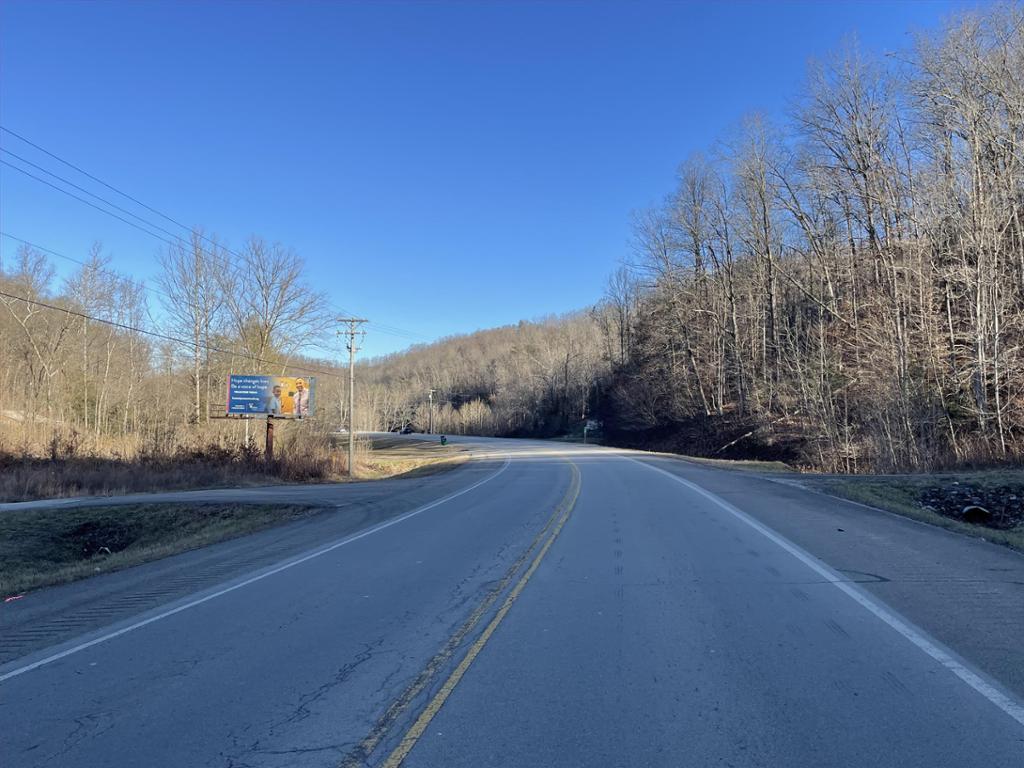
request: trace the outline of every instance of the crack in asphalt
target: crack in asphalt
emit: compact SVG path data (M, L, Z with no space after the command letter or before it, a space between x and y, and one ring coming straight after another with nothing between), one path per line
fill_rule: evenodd
M252 741L242 738L255 724L249 724L241 731L230 735L235 747L233 751L220 753L229 768L253 768L252 756L279 756L330 751L337 751L341 754L352 746L351 742L319 746L273 747L261 745L269 738L276 736L282 729L303 721L313 714L311 707L326 696L333 690L347 682L362 665L379 655L393 652L380 650L386 638L382 636L371 642L364 643L361 650L349 661L343 665L326 681L313 690L303 695L288 715L261 729L261 736Z
M352 660L341 667L330 680L322 684L311 693L303 697L291 715L270 727L269 733L273 734L276 729L285 724L291 724L302 721L310 715L310 706L321 699L337 686L342 685L363 664L375 656L375 650L383 644L385 638L383 636L372 642L364 644L363 648Z

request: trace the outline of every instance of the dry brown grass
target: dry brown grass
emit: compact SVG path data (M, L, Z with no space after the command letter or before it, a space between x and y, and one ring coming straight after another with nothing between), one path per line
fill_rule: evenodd
M407 438L376 437L371 441L365 441L368 449L359 464L360 476L366 479L379 479L398 476L420 476L450 469L467 460L470 454L465 448L452 444L442 446L438 438L413 439Z
M27 429L24 424L0 428L0 502L85 495L111 495L136 492L291 482L317 482L340 479L345 468L327 435L309 423L278 423L275 460L266 462L259 441L244 441L244 424L217 422L207 425L155 430L144 435L99 436L84 434L68 428ZM253 422L253 434L264 424Z
M148 435L97 439L68 430L51 430L29 438L0 430L0 502L38 499L284 483L344 482L348 480L347 440L327 432L314 422L280 422L276 427L275 456L272 462L265 459L261 441L245 443L237 423L220 423ZM356 446L357 479L365 480L442 470L465 458L465 453L454 446L443 447L436 441L383 439L375 441L360 437ZM253 431L264 428L262 422L256 422Z
M684 460L724 469L730 469L764 473L788 473L795 472L794 468L782 461L766 460L717 459L689 456L682 456Z

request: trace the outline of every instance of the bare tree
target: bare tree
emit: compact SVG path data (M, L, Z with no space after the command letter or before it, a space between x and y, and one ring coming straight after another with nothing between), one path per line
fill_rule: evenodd
M241 262L221 274L222 290L236 333L247 353L256 360L264 360L270 357L281 360L281 368L295 354L315 347L331 322L325 295L311 288L304 275L304 262L296 253L278 244L269 244L260 238L252 237L243 249Z
M190 341L192 365L193 421L208 420L211 374L209 349L211 337L222 330L225 322L225 307L229 302L225 289L232 288L225 282L230 270L226 252L219 245L215 237L208 237L197 228L192 233L188 242L179 241L160 256L161 273L157 279L163 293L162 301L168 329ZM204 388L206 399L205 418L203 406Z

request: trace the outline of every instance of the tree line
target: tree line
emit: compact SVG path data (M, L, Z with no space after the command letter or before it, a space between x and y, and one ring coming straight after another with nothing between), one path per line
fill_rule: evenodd
M458 336L371 361L359 368L361 385L357 388L358 412L365 414L367 428L390 430L410 425L425 431L432 422L437 432L511 436L551 436L573 431L591 414L599 398L597 391L607 369L602 354L603 334L589 312L576 313ZM434 390L432 415L430 390Z
M790 120L780 126L753 115L709 156L694 156L681 165L676 188L663 205L638 216L636 263L611 286L609 300L623 316L626 336L609 407L621 425L647 427L668 420L729 424L722 434L780 435L805 462L834 471L909 469L1020 457L1024 442L1024 34L1021 6L1004 5L952 19L939 34L919 37L913 49L897 58L879 60L850 47L825 62L813 64Z
M302 258L286 247L253 236L239 251L230 251L215 238L197 230L159 254L159 272L151 287L116 271L98 244L65 279L58 279L51 257L36 247L24 243L0 273L0 387L16 396L5 398L0 420L9 442L37 448L51 433L72 431L91 446L171 446L224 412L227 378L232 373L303 373L322 364L316 352L332 319L326 297L309 286ZM340 402L340 371L328 368L320 394ZM241 424L227 431L242 432Z
M959 15L897 57L872 57L851 46L811 67L791 115L779 124L753 114L715 146L682 162L675 189L657 206L635 216L635 254L611 277L604 301L587 314L471 335L379 362L372 373L391 399L377 423L387 426L387 412L423 409L428 387L444 392L443 423L507 434L541 434L575 425L589 413L602 419L609 437L623 444L656 445L711 455L771 455L824 469L842 471L894 470L1020 459L1024 443L1024 11L1015 3ZM468 403L476 416L459 420Z
M664 202L634 216L635 245L596 306L578 312L442 340L357 365L356 429L434 428L440 432L532 436L578 433L587 420L600 420L609 442L717 456L768 456L827 470L850 472L919 469L978 462L1020 460L1024 444L1024 8L1009 3L951 17L939 31L918 37L912 49L890 57L869 56L852 45L812 66L787 118L777 122L752 114L708 151L685 159ZM25 244L0 274L0 385L8 394L0 422L37 435L60 425L94 437L155 440L171 432L214 430L208 419L222 411L229 373L307 373L319 369L318 408L324 426L346 425L345 372L324 345L334 321L326 298L309 284L301 257L285 247L254 237L236 251L198 230L160 255L160 277L150 289L114 271L98 246L67 279L58 280L46 254Z

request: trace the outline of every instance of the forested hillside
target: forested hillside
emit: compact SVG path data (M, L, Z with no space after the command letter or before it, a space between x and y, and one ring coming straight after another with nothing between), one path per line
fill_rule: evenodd
M0 273L0 386L6 395L0 407L0 463L42 454L52 459L98 456L128 460L206 457L211 462L259 457L254 434L241 422L216 421L223 414L227 376L232 373L322 373L318 394L331 408L334 420L286 427L287 461L305 460L315 453L328 466L322 427L338 424L342 372L310 357L331 318L324 296L311 288L304 275L304 261L290 249L253 237L235 252L198 230L189 240L172 242L160 258L160 278L148 285L115 271L99 244L83 260L23 242ZM60 280L53 263L61 258L79 262L68 276Z
M412 423L424 430L429 426L430 392L433 388L435 431L491 435L550 436L579 430L593 408L602 402L600 389L610 372L606 336L592 313L581 312L565 316L483 331L416 348L372 362L361 368L367 383L358 391L364 413L373 413L373 427L386 430Z
M1018 3L960 16L896 56L868 56L852 44L827 61L813 63L787 117L776 123L752 114L714 145L684 161L662 203L635 215L635 244L596 305L570 314L452 338L357 365L356 428L427 427L432 397L437 431L542 436L579 432L587 419L599 419L609 442L720 456L769 456L831 471L914 469L1021 458L1024 447L1024 11ZM114 272L98 248L65 280L56 279L51 255L25 242L0 272L0 386L7 395L0 413L0 449L39 452L77 444L126 455L212 440L222 445L242 440L244 425L210 423L223 410L225 379L231 372L318 374L319 424L332 429L348 421L342 350L316 345L333 339L337 315L308 281L300 256L255 237L234 251L199 231L189 242L171 241L162 257L160 284L145 286Z
M832 471L910 469L1021 457L1024 444L1024 16L1018 4L954 18L941 33L917 39L914 49L886 58L867 56L852 45L826 62L813 63L789 119L777 126L754 114L718 144L684 162L665 203L636 216L636 253L612 279L604 302L592 312L455 339L374 364L371 376L393 400L379 412L394 415L435 387L441 391L443 427L517 434L566 430L590 413L602 419L612 440L717 455L773 455Z

